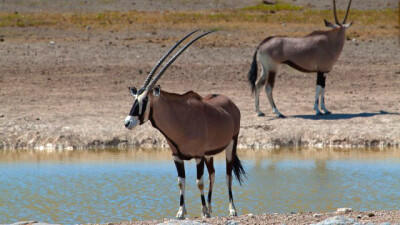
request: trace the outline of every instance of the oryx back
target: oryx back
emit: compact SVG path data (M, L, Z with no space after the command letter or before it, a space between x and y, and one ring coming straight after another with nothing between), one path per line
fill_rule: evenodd
M186 159L199 157L203 157L208 152L222 151L230 142L235 135L238 135L240 126L240 114L239 110L236 106L228 97L221 95L211 95L204 98L193 92L188 92L182 95L161 91L160 95L152 101L152 111L150 114L150 119L155 127L163 133L172 147L173 154Z

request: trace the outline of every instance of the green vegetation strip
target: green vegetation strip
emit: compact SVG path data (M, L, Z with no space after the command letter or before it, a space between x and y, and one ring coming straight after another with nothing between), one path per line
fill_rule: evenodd
M175 11L153 12L141 12L137 11L123 12L83 13L0 13L0 27L36 27L83 28L87 26L102 28L108 27L113 28L122 28L128 26L150 26L155 27L159 26L172 25L179 27L179 25L195 25L201 27L213 27L224 26L231 27L233 26L246 27L250 21L252 24L263 23L279 24L280 23L315 24L320 25L324 19L333 20L333 15L331 10L317 10L293 5L282 2L272 5L261 4L234 10L210 11ZM399 9L386 9L384 10L369 10L365 11L357 10L351 10L350 18L359 24L367 26L370 25L398 25ZM345 11L338 11L340 19L344 16Z

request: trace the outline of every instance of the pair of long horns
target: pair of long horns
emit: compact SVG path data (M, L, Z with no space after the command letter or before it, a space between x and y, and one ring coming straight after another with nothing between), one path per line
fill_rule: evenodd
M334 16L336 24L340 25L338 24L340 24L337 17L336 8L336 2L337 1L333 0ZM342 24L345 24L347 19L351 4L352 0L350 0L347 8L346 14L343 20Z
M169 60L165 66L161 69L153 80L151 80L154 74L159 67L172 52L185 40L190 36L198 31L199 30L196 30L188 34L180 40L173 46L169 49L169 50L158 62L154 67L146 78L142 88L147 88L145 89L149 90L154 87L154 86L162 75L175 60L191 45L196 41L204 36L205 36L216 31L216 30L206 32L198 36L188 43L183 47Z

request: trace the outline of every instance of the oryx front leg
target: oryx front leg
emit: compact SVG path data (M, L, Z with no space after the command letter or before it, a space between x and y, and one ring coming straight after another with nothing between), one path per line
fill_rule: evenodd
M174 156L174 161L177 169L178 175L178 184L180 191L180 204L179 209L176 216L177 219L184 219L185 215L186 214L187 214L184 200L185 190L185 173L184 164L183 160L178 157L179 156Z
M213 164L213 157L205 157L205 161L209 175L209 189L207 203L208 208L209 212L210 215L212 211L212 206L211 202L212 196L212 192L213 186L215 182L215 170Z
M202 159L196 159L197 167L197 178L196 183L199 189L201 196L201 200L202 206L201 208L202 212L202 216L205 218L209 218L210 216L209 211L207 207L204 195L204 182L203 178L204 170L204 158L200 158Z
M316 94L315 99L314 110L316 111L316 115L324 115L322 114L328 115L332 113L330 111L326 109L325 104L324 96L325 92L325 85L326 77L324 73L322 72L318 72L317 75ZM319 98L321 95L321 108L324 112L325 113L321 113L320 109L319 111Z
M234 142L233 139L226 149L226 175L227 183L229 198L229 215L232 216L237 216L237 213L234 204L232 190L232 180L233 160L233 146Z

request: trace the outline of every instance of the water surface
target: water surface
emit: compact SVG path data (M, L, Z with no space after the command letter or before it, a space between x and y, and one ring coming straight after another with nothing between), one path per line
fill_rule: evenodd
M76 151L60 153L0 152L0 223L10 223L26 220L36 220L44 222L68 224L83 223L103 223L115 221L130 220L161 219L174 217L178 209L179 199L179 190L177 186L177 173L169 151L142 150L126 150L122 151L110 150L108 151ZM318 212L332 211L339 207L349 207L359 210L388 210L397 209L400 196L400 153L394 150L377 151L355 150L348 151L322 150L313 150L309 150L240 151L240 157L244 162L249 177L241 187L235 180L233 190L236 207L239 214L252 213ZM215 160L216 174L216 182L213 194L213 215L224 216L228 214L228 198L225 175L225 161L222 154ZM189 217L196 217L200 215L200 196L195 182L196 176L195 161L186 162L186 201ZM208 191L208 178L205 183ZM206 171L205 178L209 177Z

